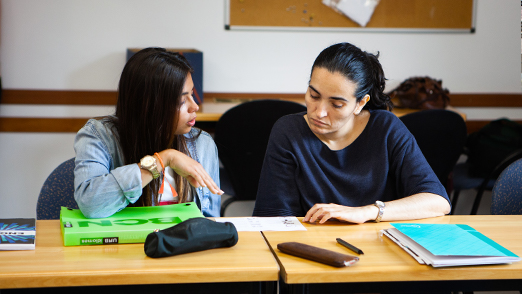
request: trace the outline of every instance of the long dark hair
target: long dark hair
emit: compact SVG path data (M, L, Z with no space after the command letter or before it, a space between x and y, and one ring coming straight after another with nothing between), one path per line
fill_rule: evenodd
M115 115L112 119L118 136L125 164L138 163L142 157L170 148L176 149L190 156L187 146L187 140L184 135L174 135L178 120L182 90L187 77L193 70L189 63L182 55L168 51L162 48L146 48L133 55L126 64L122 72L118 89L118 98ZM158 189L161 183L159 177L144 187L142 195L133 206L146 206L157 205L159 201ZM174 177L176 186L180 197L180 202L184 202L192 189L187 180L175 173Z
M316 59L312 67L312 72L317 67L324 68L333 73L338 72L357 85L355 96L357 103L367 94L370 95L370 101L365 105L364 109L384 109L391 110L393 106L388 95L384 93L386 79L381 65L378 59L379 54L376 55L363 51L359 48L349 43L338 43L323 50Z

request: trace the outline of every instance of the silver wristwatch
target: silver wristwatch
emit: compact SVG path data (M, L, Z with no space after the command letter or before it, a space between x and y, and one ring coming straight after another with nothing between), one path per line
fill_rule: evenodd
M377 200L374 205L379 209L378 214L375 220L376 223L380 222L383 216L385 208L385 206L384 202Z
M159 170L158 172L156 158L152 156L148 155L147 155L140 160L140 167L143 169L148 170L152 175L154 180L160 176Z

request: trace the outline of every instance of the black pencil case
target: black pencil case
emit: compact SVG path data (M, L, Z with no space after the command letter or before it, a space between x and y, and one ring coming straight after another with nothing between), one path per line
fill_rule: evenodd
M297 242L287 242L283 243L279 243L277 247L281 252L303 258L322 263L336 267L341 267L350 266L357 262L359 258L355 256L348 255L325 249L309 245Z
M233 224L228 222L220 223L204 218L193 218L182 222L172 227L151 233L146 238L144 248L146 255L154 258L172 256L187 253L217 248L234 246L238 241L238 236L236 228Z

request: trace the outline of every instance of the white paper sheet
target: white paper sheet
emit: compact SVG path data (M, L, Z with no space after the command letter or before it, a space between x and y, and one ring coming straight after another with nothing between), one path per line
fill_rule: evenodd
M376 6L378 5L380 0L322 0L323 4L327 5L337 11L339 11L360 25L360 26L365 27L370 20L372 16Z
M240 217L230 218L222 217L220 218L215 218L216 222L230 222L234 224L237 231L306 231L306 229L296 217Z

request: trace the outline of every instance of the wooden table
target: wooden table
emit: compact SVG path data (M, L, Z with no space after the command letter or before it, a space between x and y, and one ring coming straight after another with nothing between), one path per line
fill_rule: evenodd
M303 292L303 288L325 293L340 285L324 283L344 283L339 286L349 292L390 291L402 292L413 287L419 287L423 289L440 289L453 291L492 290L522 290L522 262L505 265L472 266L437 268L420 264L404 251L386 237L380 235L379 230L391 227L390 223L368 223L361 225L356 225L337 222L330 222L324 225L304 224L308 231L278 232L262 232L276 255L281 268L281 275L291 292ZM467 224L518 255L522 257L522 216L507 216L478 215L474 216L447 216L409 222ZM337 268L285 254L276 249L278 243L292 241L305 243L347 254L357 255L335 242L338 236L363 250L364 255L360 255L360 261L351 267ZM298 287L298 285L308 285L305 287Z
M0 289L48 287L158 284L232 282L277 281L279 270L277 263L262 236L259 232L239 232L239 241L234 247L215 249L163 258L154 259L145 256L143 244L101 245L64 247L60 231L59 220L37 220L36 249L27 251L0 251Z
M355 225L335 222L322 225L304 224L308 231L280 232L262 232L279 263L282 280L292 293L307 290L322 292L332 292L338 287L350 292L371 292L416 290L449 290L460 291L487 290L519 290L522 286L522 262L506 265L497 265L438 268L418 264L415 260L391 241L379 234L380 229L391 227L389 223L370 223ZM239 243L231 248L216 249L158 259L147 258L143 251L143 244L106 245L63 247L58 221L37 221L37 243L35 251L0 251L0 289L125 285L169 285L180 286L186 283L208 283L266 281L277 281L279 268L268 246L259 232L239 232ZM522 216L448 216L410 222L435 223L457 223L468 224L518 255L522 257ZM301 242L344 253L353 254L335 242L336 237L344 238L366 252L354 266L345 268L336 268L284 254L275 249L278 243L289 241Z

